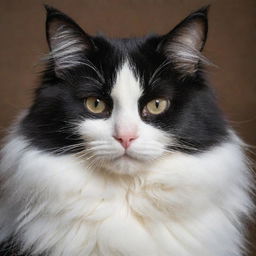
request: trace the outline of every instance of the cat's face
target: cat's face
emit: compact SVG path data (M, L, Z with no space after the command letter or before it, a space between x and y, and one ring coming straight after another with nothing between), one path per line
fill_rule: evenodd
M166 154L170 154L176 151L182 151L193 153L207 149L225 136L225 125L217 108L212 94L203 79L201 67L205 60L201 54L207 32L207 11L203 9L190 15L172 31L164 36L152 36L144 38L126 39L108 39L104 37L92 37L86 34L81 28L65 15L54 9L48 8L47 27L48 41L51 51L41 87L38 89L35 101L23 123L23 132L33 145L56 154L75 154L79 159L84 160L93 168L99 168L118 173L131 174L160 159Z
M84 156L92 157L92 164L95 162L103 167L115 172L130 173L135 171L142 167L145 162L149 162L155 160L164 154L171 143L171 138L168 133L157 127L157 123L154 125L147 122L147 119L155 118L156 115L164 115L168 110L171 100L170 95L159 96L155 95L150 95L153 99L145 103L141 101L145 95L139 77L136 77L127 59L116 72L115 80L108 97L111 98L112 106L106 106L108 101L98 95L94 97L90 97L85 100L85 107L91 111L103 111L105 107L107 112L105 117L100 118L91 118L83 120L79 126L79 132L87 143L87 150Z

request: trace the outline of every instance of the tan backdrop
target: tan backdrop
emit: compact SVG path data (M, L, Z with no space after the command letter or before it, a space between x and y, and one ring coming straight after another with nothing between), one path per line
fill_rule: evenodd
M44 2L60 9L70 15L88 32L94 34L100 31L111 36L139 36L151 32L166 33L177 23L192 11L211 2L211 8L209 16L210 30L207 44L204 53L219 67L210 69L210 79L216 90L221 106L231 123L246 142L252 145L256 145L256 138L255 134L256 126L256 23L256 0L166 0L90 0L48 0ZM0 76L1 80L0 89L0 136L2 137L11 121L21 109L27 107L31 102L33 91L38 82L38 61L47 51L44 28L45 14L41 1L33 0L0 0ZM251 255L256 255L256 250L252 249ZM251 227L251 234L255 233ZM253 244L255 239L251 238Z

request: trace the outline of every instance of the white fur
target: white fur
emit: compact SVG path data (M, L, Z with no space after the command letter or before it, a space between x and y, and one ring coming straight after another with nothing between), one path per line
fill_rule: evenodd
M49 250L50 256L113 256L117 255L130 256L199 256L241 256L243 244L242 227L242 216L248 215L251 204L249 195L250 175L241 144L238 138L231 132L228 140L204 152L191 155L183 153L167 152L165 148L168 143L175 143L173 139L160 130L142 122L135 106L141 93L138 81L127 63L118 72L116 83L112 92L114 108L111 118L104 120L86 120L79 124L77 131L87 142L88 151L83 152L79 155L53 155L34 148L14 129L2 151L0 179L1 185L0 210L0 242L14 233L22 245L24 250L32 248L34 254ZM121 145L112 137L119 122L127 128L130 122L137 127L139 136L131 145L127 152L128 158L122 157L125 152Z
M18 239L24 244L24 249L29 248L33 245L35 252L41 252L47 248L52 250L51 255L158 255L167 255L192 256L196 255L235 256L241 255L240 248L243 243L241 232L241 216L248 213L250 202L248 191L250 184L248 170L245 159L238 141L234 135L228 142L219 145L208 152L195 155L189 155L182 153L174 153L154 162L149 166L145 165L146 171L129 176L109 174L102 169L93 171L83 162L79 162L75 156L53 156L32 148L26 148L27 142L21 137L14 135L2 150L3 159L1 163L1 177L3 182L0 212L1 240L11 233L15 232Z

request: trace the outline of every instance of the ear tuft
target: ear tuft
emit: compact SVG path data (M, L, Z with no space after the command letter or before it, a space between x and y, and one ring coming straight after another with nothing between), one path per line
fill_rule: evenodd
M56 9L45 4L45 8L47 12L46 27L46 34L48 43L50 50L49 58L53 61L55 70L57 74L65 69L70 68L74 66L82 64L81 58L85 53L93 48L93 43L89 35L86 34L73 20L63 13Z
M51 15L49 14L56 12L60 12L58 10L51 6L46 4L44 4L45 9L47 13L47 15Z
M208 63L207 59L201 54L207 37L208 27L208 22L207 17L209 6L206 6L192 13L179 24L169 33L165 35L159 47L170 60L174 67L183 77L189 75L193 75L198 69L199 63Z

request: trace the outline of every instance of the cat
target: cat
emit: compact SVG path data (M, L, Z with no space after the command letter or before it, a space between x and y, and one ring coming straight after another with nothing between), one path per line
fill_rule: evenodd
M73 256L168 256L242 256L245 248L244 229L244 219L250 216L252 205L250 194L252 183L244 144L232 129L217 105L214 94L205 77L205 66L210 63L202 54L208 31L208 7L204 7L192 13L166 35L150 35L140 38L124 38L114 39L103 36L91 36L65 14L55 8L47 6L46 34L50 50L40 86L36 91L32 105L28 110L24 111L10 130L1 152L0 190L0 241L5 255L22 254L26 255Z

